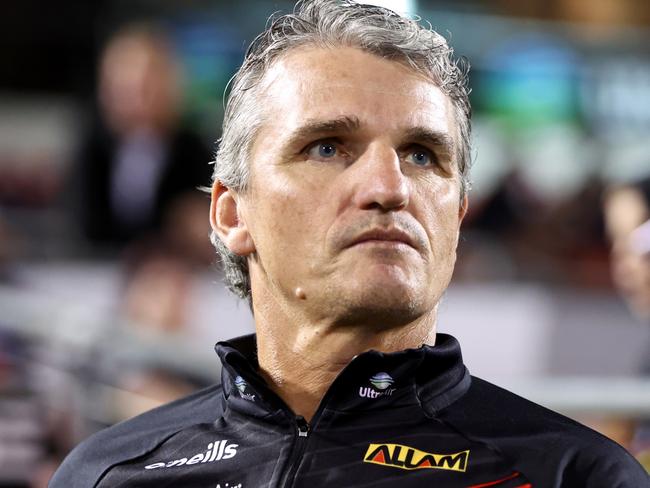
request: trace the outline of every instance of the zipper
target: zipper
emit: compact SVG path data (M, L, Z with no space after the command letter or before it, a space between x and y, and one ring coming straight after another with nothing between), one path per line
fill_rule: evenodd
M296 424L298 432L298 437L308 437L310 428L309 424L304 417L300 416L296 416Z
M306 447L310 432L310 425L303 416L296 416L294 420L296 428L296 435L293 448L288 465L291 467L283 484L283 487L288 487L293 486L297 472L300 460L301 460Z
M282 488L293 487L299 464L305 451L311 430L311 426L303 416L292 416L296 427L296 436L294 442L294 446L287 464L290 468L284 480L286 481L282 484ZM313 425L317 424L330 398L333 394L333 388L345 370L349 368L352 363L357 359L356 355L349 364L339 374L335 379L325 394L311 420ZM285 403L285 408L290 412L289 408Z

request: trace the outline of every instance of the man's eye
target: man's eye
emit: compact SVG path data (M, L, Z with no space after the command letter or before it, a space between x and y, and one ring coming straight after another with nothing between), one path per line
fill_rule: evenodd
M335 143L331 142L320 142L313 145L308 151L308 156L312 159L327 159L332 158L337 155L337 147Z
M427 166L434 163L434 157L431 151L421 148L416 148L409 151L405 160L419 166Z

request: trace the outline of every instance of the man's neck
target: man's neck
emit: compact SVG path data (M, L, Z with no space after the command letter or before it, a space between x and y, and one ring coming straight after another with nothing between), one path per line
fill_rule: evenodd
M329 324L295 323L288 317L282 317L281 321L270 319L268 314L256 315L258 357L261 373L271 388L280 396L296 415L311 419L315 413L321 400L336 377L355 356L371 349L386 352L390 352L419 347L424 343L433 345L435 341L435 310L411 323L395 328L380 330L373 330L366 326L338 328Z

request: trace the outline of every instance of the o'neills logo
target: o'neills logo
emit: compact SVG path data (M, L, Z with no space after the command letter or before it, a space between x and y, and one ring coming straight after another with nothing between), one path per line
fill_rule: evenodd
M221 440L209 444L206 452L197 453L189 458L185 457L167 462L159 462L145 466L147 470L153 469L174 467L186 465L193 465L203 463L208 463L228 459L234 457L237 453L238 444L228 444L228 440Z
M407 446L396 444L370 444L368 449L364 457L364 462L383 465L407 470L426 469L438 469L462 472L466 471L470 451L468 450L452 454L438 454L425 452Z
M359 387L359 396L361 397L374 399L383 396L391 396L396 389L394 388L390 388L394 381L391 376L384 372L380 372L371 377L369 381L373 386L373 388L369 387Z

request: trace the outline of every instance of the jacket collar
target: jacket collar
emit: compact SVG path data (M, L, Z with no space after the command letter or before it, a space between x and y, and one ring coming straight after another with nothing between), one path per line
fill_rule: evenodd
M459 343L453 336L437 333L435 346L424 345L419 348L390 353L384 353L372 350L356 356L343 370L335 380L323 399L321 408L342 411L359 411L392 408L410 405L419 405L432 415L453 402L467 391L471 381L469 373L463 362ZM249 415L264 417L282 412L293 415L285 404L267 385L258 372L255 335L249 335L216 344L215 349L223 364L222 373L223 394L229 407Z

